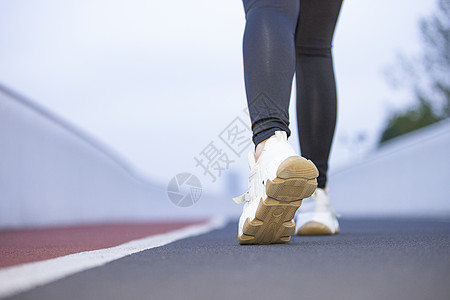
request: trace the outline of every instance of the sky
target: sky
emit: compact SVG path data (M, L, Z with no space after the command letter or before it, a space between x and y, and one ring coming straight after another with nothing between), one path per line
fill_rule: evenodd
M246 152L236 155L223 144L219 136L236 117L250 125L244 110L246 105L242 63L242 38L245 20L241 1L219 0L212 1L90 0L28 0L12 1L0 0L0 82L52 111L108 146L147 177L165 186L172 177L181 172L189 172L198 176L204 187L214 192L228 191L244 193L247 183ZM413 56L420 51L419 20L433 12L436 3L431 0L346 0L343 5L334 40L334 59L339 101L337 129L330 161L331 169L343 168L374 150L381 131L390 111L404 107L411 103L411 98L407 92L393 90L387 82L384 70L395 63L398 52ZM194 159L212 142L233 160L215 182L198 167ZM291 101L292 144L298 150L294 101ZM366 138L361 142L356 142L362 133Z

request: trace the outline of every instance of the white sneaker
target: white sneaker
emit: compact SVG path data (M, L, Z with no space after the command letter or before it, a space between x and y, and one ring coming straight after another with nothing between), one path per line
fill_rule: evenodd
M312 196L303 200L302 208L298 213L296 217L297 233L299 235L330 235L339 233L339 224L337 218L340 216L331 208L329 197L325 191L321 188L317 188Z
M317 186L318 170L311 161L297 155L287 140L286 131L276 131L275 135L267 140L256 164L254 154L250 151L248 159L250 169L249 190L244 194L233 199L237 204L245 202L242 214L239 221L238 234L238 240L240 244L260 244L285 243L290 240L290 235L295 234L295 224L293 220L295 213L301 204L301 199L311 196Z

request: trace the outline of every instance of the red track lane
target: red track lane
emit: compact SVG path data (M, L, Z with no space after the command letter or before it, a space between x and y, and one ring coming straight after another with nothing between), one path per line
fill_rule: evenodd
M80 252L111 247L133 240L182 228L190 225L204 223L204 221L187 221L183 222L159 222L95 225L32 229L8 230L4 230L0 231L0 268L48 259Z

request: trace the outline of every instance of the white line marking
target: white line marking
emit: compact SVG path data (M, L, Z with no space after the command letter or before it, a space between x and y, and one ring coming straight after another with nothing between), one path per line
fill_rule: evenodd
M213 218L204 224L194 225L162 234L155 235L140 239L131 241L114 247L82 252L51 259L0 269L0 297L8 297L41 285L47 284L51 282L81 271L100 266L128 255L152 248L163 246L178 240L207 233L213 230L221 228L225 226L227 222L224 218Z

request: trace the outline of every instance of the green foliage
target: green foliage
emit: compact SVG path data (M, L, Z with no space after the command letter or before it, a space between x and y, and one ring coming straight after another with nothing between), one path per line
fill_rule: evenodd
M395 85L402 81L404 87L413 92L415 100L415 104L404 111L394 112L390 117L382 133L379 144L393 138L426 126L450 117L450 1L446 0L438 0L438 8L433 15L421 21L420 25L422 41L422 53L420 57L415 59L408 59L400 56L400 66L402 75L401 79L395 78L391 78L392 83Z
M419 105L408 109L407 111L395 114L391 117L388 123L381 136L380 143L382 143L388 140L396 137L430 125L443 119L443 117L435 114L430 103L424 99L420 99Z

